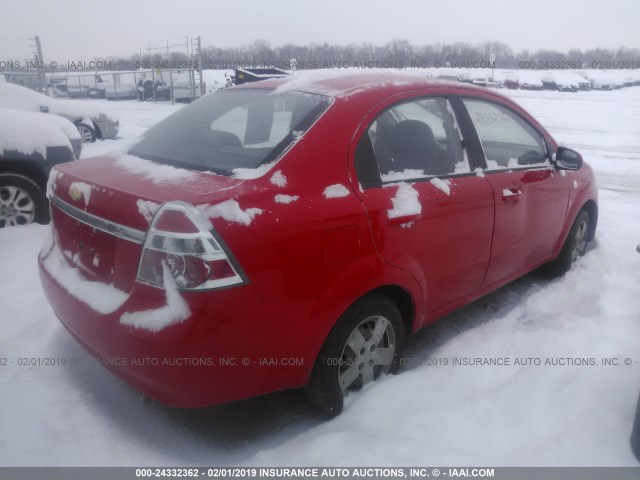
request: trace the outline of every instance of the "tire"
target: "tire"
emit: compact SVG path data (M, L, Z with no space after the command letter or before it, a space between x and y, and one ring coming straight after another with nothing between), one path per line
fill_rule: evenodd
M76 125L83 143L90 143L95 142L97 137L95 129L91 126L90 126L85 123L80 122L76 124Z
M640 394L638 400L636 407L635 417L630 440L631 447L635 457L640 463Z
M47 223L49 219L48 202L40 187L33 181L27 177L16 174L0 174L0 228L11 226L32 224L33 222L42 223Z
M553 277L561 276L570 270L572 263L576 261L578 257L583 256L587 246L591 220L588 213L582 209L578 214L576 218L557 258L543 267L543 272Z
M357 302L343 314L328 336L317 358L308 384L305 389L308 399L331 417L341 414L343 406L343 397L362 388L364 384L374 381L382 375L388 373L395 373L398 367L404 344L404 327L399 309L387 297L376 294L370 294Z

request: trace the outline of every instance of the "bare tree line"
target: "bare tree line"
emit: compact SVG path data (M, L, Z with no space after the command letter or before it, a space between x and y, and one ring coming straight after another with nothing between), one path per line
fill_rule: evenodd
M640 62L640 49L621 47L617 49L598 48L585 50L575 49L564 52L554 50L516 51L503 42L487 42L476 44L462 42L415 45L405 40L395 40L379 46L367 43L343 45L319 44L298 45L289 43L274 48L265 39L258 39L245 46L226 48L211 46L203 47L202 54L203 68L232 68L236 66L274 66L289 69L290 59L296 59L298 69L325 68L348 66L387 67L404 68L408 67L455 66L489 61L491 52L495 54L495 68L520 68L523 61L560 64L588 66L595 62ZM114 57L95 59L110 62L113 69L128 70L138 68L142 63L153 64L169 61L179 66L195 61L182 52L173 52L168 56L162 54L122 57Z

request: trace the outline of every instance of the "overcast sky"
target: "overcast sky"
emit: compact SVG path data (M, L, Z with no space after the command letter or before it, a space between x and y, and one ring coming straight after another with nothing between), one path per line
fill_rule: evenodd
M415 44L463 41L473 43L495 40L509 44L515 50L554 49L564 51L574 48L586 49L596 47L616 48L620 46L640 48L640 0L445 0L137 0L2 0L3 21L0 31L0 60L31 58L30 38L37 34L41 38L45 61L88 60L94 57L130 55L146 47L149 41L155 46L164 45L167 39L172 43L182 43L185 36L202 36L203 45L224 47L248 45L256 38L265 38L273 47L288 43L307 44L311 42L341 44L367 42L380 45L394 39L405 39Z

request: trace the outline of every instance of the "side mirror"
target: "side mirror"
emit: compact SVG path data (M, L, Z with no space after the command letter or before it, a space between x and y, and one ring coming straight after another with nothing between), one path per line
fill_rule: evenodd
M581 155L577 151L563 147L558 147L555 157L555 165L557 169L564 170L577 170L581 168L583 163L583 159Z
M40 106L40 111L43 113L49 113L49 108L50 107L43 105Z

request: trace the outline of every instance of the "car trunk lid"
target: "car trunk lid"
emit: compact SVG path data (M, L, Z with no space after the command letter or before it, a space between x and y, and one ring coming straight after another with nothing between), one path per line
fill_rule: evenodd
M162 203L179 200L195 205L222 202L235 195L243 181L207 172L198 172L159 164L127 155L120 157L106 157L75 162L57 166L50 178L48 194L51 200L52 221L58 246L70 263L81 270L87 277L114 285L125 292L130 290L136 277L138 260L142 249L142 243L154 214Z

